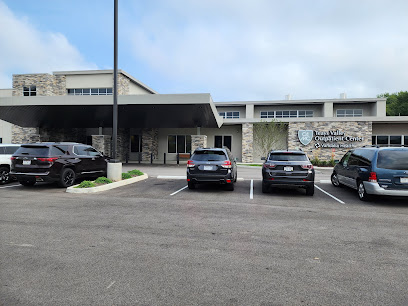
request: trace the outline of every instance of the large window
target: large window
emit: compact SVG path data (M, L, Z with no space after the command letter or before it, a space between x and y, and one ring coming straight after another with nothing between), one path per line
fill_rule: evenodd
M67 89L68 96L69 95L112 95L112 88L80 88L76 89Z
M373 135L372 138L372 144L375 145L388 147L389 146L397 146L395 147L404 146L408 146L408 136L400 135Z
M232 136L228 135L216 135L214 139L214 147L218 148L222 148L224 146L228 147L231 152L232 148Z
M32 85L28 87L23 87L23 96L36 96L36 86Z
M260 117L263 118L296 118L309 117L313 117L314 115L314 111L310 110L285 110L279 111L281 110L277 111L261 111L260 113Z
M227 119L235 119L240 118L240 112L238 111L233 111L231 112L219 112L219 114L222 118Z
M361 117L363 114L363 110L361 109L338 109L336 112L336 117Z
M168 153L190 153L191 151L191 135L169 135L168 138Z

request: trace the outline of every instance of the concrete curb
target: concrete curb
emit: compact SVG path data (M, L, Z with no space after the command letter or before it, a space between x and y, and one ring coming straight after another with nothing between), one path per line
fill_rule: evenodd
M95 187L87 188L74 188L79 185L74 185L67 188L65 192L72 193L94 193L108 190L116 188L144 180L146 180L148 177L147 173L143 175L132 178L119 181Z

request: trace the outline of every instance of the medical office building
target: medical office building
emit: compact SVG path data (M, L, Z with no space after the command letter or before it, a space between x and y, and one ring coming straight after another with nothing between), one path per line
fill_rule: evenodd
M317 157L322 160L339 159L349 148L374 144L382 146L408 146L408 116L386 116L386 100L382 98L347 98L344 93L337 99L322 99L292 100L288 95L284 100L258 101L214 102L210 94L160 94L124 71L118 71L118 157L123 161L149 161L153 155L154 162L172 161L176 160L177 154L184 158L197 147L214 147L228 146L239 161L246 163L260 162L262 154L254 143L254 125L261 122L279 121L285 124L285 132L280 134L276 149L303 149L311 157ZM55 72L51 74L23 74L13 75L13 88L0 90L0 141L4 143L26 143L44 141L72 141L91 144L106 155L111 154L113 70Z

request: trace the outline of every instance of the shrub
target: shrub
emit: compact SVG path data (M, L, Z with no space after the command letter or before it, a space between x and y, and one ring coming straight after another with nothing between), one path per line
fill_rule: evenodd
M312 159L309 161L313 164L311 165L318 166L320 165L320 160L316 157Z
M97 184L107 184L112 183L112 180L109 179L105 177L98 177L94 182Z
M137 169L128 171L129 174L133 176L139 176L145 174L139 170L135 170Z
M87 188L96 187L96 184L94 182L85 180L86 181L82 181L77 187L74 188Z
M122 180L132 178L131 174L127 173L122 173Z
M331 161L328 162L328 165L334 167L335 165L335 161L333 158L329 160Z

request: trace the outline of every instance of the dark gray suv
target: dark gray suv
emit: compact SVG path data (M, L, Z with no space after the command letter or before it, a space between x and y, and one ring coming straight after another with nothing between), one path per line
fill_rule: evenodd
M294 187L306 189L306 194L312 196L314 193L314 180L315 174L314 169L305 152L301 151L271 151L265 161L262 168L262 175L263 179L262 184L262 192L267 193L271 188L282 187Z
M363 147L348 151L334 168L331 178L332 184L337 187L344 185L355 189L360 199L364 201L369 199L373 195L400 196L408 196L408 148L400 147L380 147L373 146L369 147Z
M228 148L197 148L187 163L187 180L189 189L194 189L196 184L203 183L217 183L224 184L228 190L234 190L234 184L237 179L237 170L236 161Z

